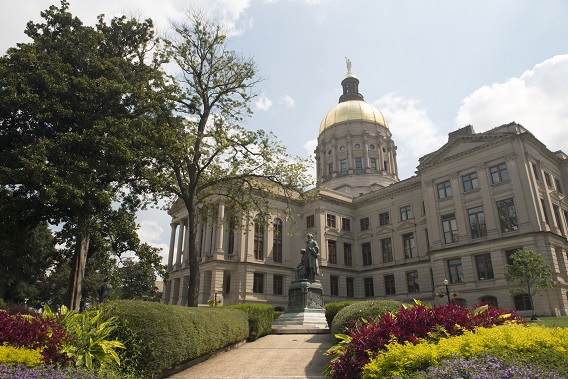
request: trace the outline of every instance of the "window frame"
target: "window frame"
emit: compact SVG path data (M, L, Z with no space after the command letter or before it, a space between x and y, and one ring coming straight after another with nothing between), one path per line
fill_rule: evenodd
M418 280L418 271L414 270L416 271L411 271L406 273L407 287L408 294L409 293L419 293L420 291Z
M408 220L413 219L413 216L412 209L411 205L405 205L407 206L400 207L400 215L401 221L405 221Z
M461 258L453 258L447 260L447 265L449 276L449 280L450 284L457 284L464 283L463 270L463 266Z
M328 255L328 263L333 264L337 264L337 242L334 240L329 240L327 241Z
M462 186L464 193L470 192L479 189L479 182L477 172L474 171L463 175L461 176Z
M350 277L346 277L346 296L349 297L355 297L354 280L354 278Z
M273 261L276 263L283 263L283 221L279 218L275 218L273 222Z
M380 238L382 259L383 263L390 263L394 261L393 251L392 246L392 239L391 237L387 237L382 239L381 240Z
M507 166L505 162L489 167L489 171L492 183L492 184L496 184L502 182L507 181L511 178L509 178Z
M360 231L365 231L370 229L370 218L368 217L364 217L360 219Z
M472 240L473 239L483 238L487 236L487 227L483 207L482 205L474 207L468 209L468 213L469 227ZM476 221L475 225L472 221Z
M374 291L374 284L373 277L365 277L364 279L363 277L364 291L364 295L366 298L373 297L375 296Z
M372 253L372 247L370 242L366 242L361 244L362 258L362 265L365 267L370 266L373 264Z
M441 182L436 185L438 197L440 200L453 197L453 192L450 179L445 181Z
M334 275L330 275L330 296L339 296L339 276Z
M477 274L477 278L479 281L486 280L491 280L495 278L493 269L492 264L491 253L485 253L483 254L475 255L475 263Z
M253 272L253 293L264 293L264 273Z
M326 216L326 226L332 228L336 228L337 222L336 217L337 219L337 216L333 214L327 213Z
M273 275L273 295L284 295L284 276L280 275Z
M405 256L405 259L410 259L418 257L418 254L416 244L415 233L413 232L411 233L407 233L402 235L403 243L403 248Z
M394 274L388 274L383 276L384 285L385 291L385 296L391 296L396 295L396 283Z
M516 209L513 198L509 198L497 201L496 202L497 214L499 221L500 226L502 233L506 233L518 230L519 228L518 215L517 217Z
M340 163L341 172L347 172L347 161L346 159L342 159L341 158Z
M442 230L444 238L444 243L449 244L458 242L459 238L459 235L457 227L457 221L454 213L450 214L442 215L441 218L442 226Z
M351 267L353 263L352 258L352 247L351 243L345 243L343 244L344 254L344 265L350 267ZM348 249L345 248L349 247L348 248Z
M390 225L390 212L388 211L384 212L379 213L379 226L383 226Z
M264 225L259 216L256 216L254 222L254 227L253 246L254 260L264 260L264 248L265 230Z
M314 228L315 226L315 215L311 214L306 217L306 228Z

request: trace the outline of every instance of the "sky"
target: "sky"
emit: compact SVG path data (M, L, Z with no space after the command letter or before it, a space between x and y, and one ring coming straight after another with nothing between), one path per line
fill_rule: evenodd
M389 124L397 150L399 178L406 179L413 175L420 157L441 147L447 140L448 133L470 123L478 133L514 121L523 125L551 150L568 152L568 61L568 2L563 0L480 0L474 1L454 0L193 0L70 0L70 12L87 24L94 24L99 13L109 18L122 14L153 19L160 33L168 34L172 22L183 21L187 10L203 10L230 30L229 47L254 59L263 80L256 87L258 95L253 101L253 116L244 123L245 128L271 130L293 155L307 157L314 152L320 123L329 110L336 105L342 92L340 83L346 72L345 57L351 59L353 72L360 80L359 91L366 100L379 108ZM0 53L5 54L7 48L29 40L23 32L28 21L40 22L40 12L53 4L60 4L55 0L0 0ZM170 233L170 218L164 210L152 209L138 214L139 234L142 240L163 249L163 257L167 255Z

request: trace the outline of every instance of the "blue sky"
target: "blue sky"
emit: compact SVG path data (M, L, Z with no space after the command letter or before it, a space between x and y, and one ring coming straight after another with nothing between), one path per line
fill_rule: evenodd
M110 17L122 14L153 18L160 31L166 33L172 20L183 20L184 11L191 7L205 10L231 30L230 47L254 59L264 80L257 86L258 96L253 103L254 115L244 124L247 128L272 130L294 155L305 156L313 152L320 122L330 108L336 105L341 92L340 82L346 72L345 57L351 59L353 72L360 80L360 93L384 113L397 145L399 176L403 180L413 175L419 157L440 147L447 139L447 133L470 123L478 133L515 120L525 126L550 149L568 151L568 24L568 2L561 0L490 0L467 1L455 0L411 1L340 0L76 0L71 2L70 11L88 24L95 24L97 15L103 13ZM40 21L39 12L57 2L42 0L11 1L0 0L0 52L27 39L23 32L27 20ZM164 211L152 210L139 213L140 235L142 239L167 251L170 219Z

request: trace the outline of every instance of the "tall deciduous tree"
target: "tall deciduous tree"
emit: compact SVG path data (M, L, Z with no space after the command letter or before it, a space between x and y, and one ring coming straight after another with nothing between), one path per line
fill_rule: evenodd
M506 270L503 277L517 287L511 290L512 293L528 294L533 312L533 318L535 318L533 297L544 289L552 287L551 276L552 274L550 264L542 258L540 254L534 251L523 249L518 251L511 255L512 264L505 266Z
M188 14L187 23L175 26L175 39L170 41L168 51L180 70L180 74L172 79L166 91L165 101L158 119L159 126L149 142L156 148L155 159L151 164L150 182L158 193L180 199L189 212L188 230L189 270L188 306L197 306L199 289L197 230L198 215L208 208L208 204L221 198L230 203L232 212L246 214L254 208L265 212L269 204L267 197L276 196L287 200L304 195L303 191L313 180L306 170L306 161L289 156L273 135L260 130L255 131L247 130L238 124L252 112L248 104L255 95L254 86L259 82L254 61L228 48L226 35L221 26L199 13Z
M27 204L26 210L40 215L51 224L62 224L64 234L73 236L74 247L67 305L72 309L78 309L81 299L81 289L90 239L93 232L98 230L102 213L107 212L115 202L130 202L134 206L133 192L123 190L136 176L138 162L143 161L134 157L142 148L137 132L146 109L151 80L156 73L146 62L154 40L153 28L150 20L142 22L124 17L115 18L108 24L101 15L95 28L86 26L68 11L69 3L63 0L60 7L52 6L41 14L43 21L39 23L28 22L25 32L33 42L19 44L0 59L0 105L0 185Z

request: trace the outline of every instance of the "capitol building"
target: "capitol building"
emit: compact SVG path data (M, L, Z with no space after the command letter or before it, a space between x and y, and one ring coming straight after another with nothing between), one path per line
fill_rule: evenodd
M398 177L396 147L389 125L378 108L367 102L359 92L359 79L349 70L341 82L343 92L338 103L324 116L319 128L318 144L315 152L319 199L309 204L296 204L294 221L284 217L286 204L277 198L271 199L272 209L268 223L255 222L254 218L241 218L239 227L222 217L202 221L198 230L200 253L200 305L216 299L226 305L247 302L261 302L285 309L288 303L288 288L293 279L308 234L312 234L320 247L320 280L323 286L325 302L349 300L390 299L411 302L415 299L432 304L444 303L448 300L435 295L446 292L445 279L456 301L468 306L483 302L518 311L525 316L533 311L527 294L511 293L512 286L502 277L512 253L521 248L537 251L551 264L553 287L534 296L534 311L540 315L568 315L568 198L568 156L561 151L552 152L523 126L513 122L477 134L471 124L448 134L448 141L436 150L420 158L415 175L407 179ZM187 305L188 274L187 211L181 201L170 209L172 224L168 268L172 280L164 286L163 303ZM225 204L219 201L218 214L223 216Z

